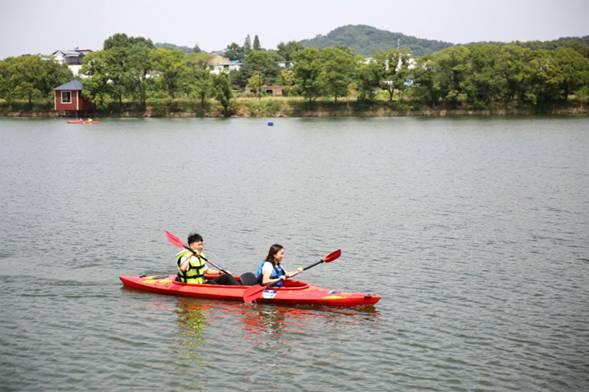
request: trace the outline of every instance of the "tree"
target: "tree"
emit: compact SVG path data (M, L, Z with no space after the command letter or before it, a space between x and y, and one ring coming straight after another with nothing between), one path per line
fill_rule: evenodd
M430 56L418 59L416 66L413 71L413 78L414 82L412 90L416 99L427 106L434 107L441 101L441 95L439 85L435 80L435 77L433 63Z
M223 108L223 115L227 117L230 116L231 112L230 108L231 106L233 96L231 86L231 82L228 74L224 73L220 73L219 75L215 76L213 80L214 96L216 100L220 103Z
M149 39L142 37L130 37L123 33L117 33L110 37L105 40L103 45L103 49L106 50L111 49L117 47L121 48L126 48L134 46L142 46L150 49L154 48L153 42Z
M494 67L499 77L504 80L503 89L499 92L500 96L500 101L505 104L510 104L521 105L526 103L526 87L531 71L529 64L531 57L532 50L515 44L509 44L507 45L502 45L496 55L496 59Z
M184 53L178 50L159 48L152 52L155 71L159 72L161 78L164 84L168 94L172 98L174 98L180 82L180 78L182 71L185 66L185 57Z
M105 105L110 101L117 102L121 110L124 97L130 97L136 100L141 107L145 107L147 86L154 80L148 76L153 67L153 56L149 55L152 50L142 44L133 46L115 46L107 50L93 52L85 56L81 72L88 77L85 82L88 86L88 96L94 99L97 104L101 103Z
M282 42L278 44L277 49L278 54L283 57L286 62L291 62L295 53L303 49L302 45L295 41L290 41L286 43Z
M395 91L399 91L402 92L405 88L405 82L407 81L409 74L408 66L409 66L410 55L407 51L394 49L391 49L386 51L376 53L375 57L382 71L381 87L389 94L389 102L393 101Z
M247 84L251 91L260 99L263 91L263 88L264 82L262 74L259 72L255 72L248 80L248 84Z
M180 77L180 84L183 92L189 96L199 99L200 103L201 111L204 111L207 98L212 94L213 84L213 78L208 68L208 60L210 56L204 53L196 53L191 55L186 59L185 64Z
M561 87L565 81L562 71L558 63L553 54L549 51L541 49L534 52L530 64L531 74L529 80L529 85L526 90L526 94L529 99L536 108L542 109L551 104L560 100L562 96L561 91Z
M122 47L119 52L119 61L123 61L123 81L125 85L127 93L139 104L142 109L146 107L147 90L148 84L153 83L153 79L148 76L154 68L153 58L150 54L152 50L144 46L134 46L126 49Z
M251 39L249 34L248 34L245 39L243 47L243 51L246 56L252 49Z
M266 50L252 50L244 59L236 79L236 85L242 88L246 85L248 80L254 73L259 72L267 83L275 83L281 70L281 69L278 63L283 59L274 51Z
M352 81L358 60L349 49L337 48L327 48L320 51L321 71L319 77L320 82L323 86L324 92L334 98L334 102L337 102L337 98L347 96L348 92L348 88Z
M296 84L296 78L294 70L290 69L285 69L281 71L279 76L278 83L284 86L284 92L287 96L291 94L291 92L295 90Z
M496 65L501 53L501 49L500 45L492 44L479 44L469 46L468 60L468 67L460 87L464 94L466 94L468 103L479 109L488 108L495 103L500 102L502 96L507 88L507 81L498 71Z
M253 50L260 50L262 49L258 35L255 35L253 43Z
M463 82L470 71L470 48L463 46L455 46L432 54L431 58L431 70L434 74L434 83L439 91L441 101L451 107L456 107L466 99L462 86Z
M118 102L119 106L122 106L122 101L125 90L123 79L121 66L117 61L115 52L111 50L103 50L89 53L84 58L80 73L85 75L83 95L94 102L99 109L105 109L112 102Z
M233 42L227 46L224 52L224 55L228 58L233 61L238 60L242 60L244 57L244 49L237 44L238 43Z
M376 94L376 92L380 86L382 75L382 67L375 61L370 61L366 63L359 64L356 69L355 79L358 92L358 100L363 101L374 101Z
M563 101L567 101L569 95L585 86L589 86L589 59L585 58L577 51L571 48L559 48L553 52L556 61L562 73L562 81L560 85L561 94L561 98Z
M41 98L46 99L50 97L55 87L68 81L73 78L71 71L64 65L59 64L52 60L46 60L37 55L25 55L4 59L0 68L0 91L3 97L9 101L16 99L26 99L31 107L33 98Z
M294 65L293 69L295 76L297 88L299 91L308 102L311 102L321 95L323 91L320 75L322 70L320 58L320 53L319 49L311 48L306 48L299 51L294 54Z

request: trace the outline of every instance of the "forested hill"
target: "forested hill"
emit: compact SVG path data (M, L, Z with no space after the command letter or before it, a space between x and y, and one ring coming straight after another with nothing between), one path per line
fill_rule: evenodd
M585 36L581 37L565 37L550 41L536 41L520 42L519 44L525 47L533 49L545 49L552 50L560 48L564 48L569 47L574 49L581 53L584 57L589 58L589 36Z
M314 38L300 41L300 44L305 47L323 48L330 47L345 46L350 48L356 52L367 56L372 54L377 51L386 50L392 48L396 48L398 43L400 48L405 48L411 50L416 56L422 56L452 46L451 43L433 40L422 39L400 33L395 33L379 29L365 25L348 25L334 29L326 35L319 35Z

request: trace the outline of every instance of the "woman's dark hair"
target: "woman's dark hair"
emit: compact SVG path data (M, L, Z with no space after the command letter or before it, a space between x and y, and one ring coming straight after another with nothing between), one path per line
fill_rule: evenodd
M265 260L265 261L270 262L273 264L275 264L275 260L274 256L282 249L283 249L283 246L279 244L273 244L270 248L267 256Z
M190 233L187 239L188 243L188 245L192 244L194 242L202 242L204 241L201 235L196 233Z

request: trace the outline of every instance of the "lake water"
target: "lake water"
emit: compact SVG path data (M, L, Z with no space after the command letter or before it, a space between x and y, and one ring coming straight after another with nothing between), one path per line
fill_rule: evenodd
M444 391L580 391L589 389L589 118L455 119L380 118L376 119L275 119L273 128L262 119L105 120L95 125L66 125L64 120L0 119L0 385L2 390L117 390ZM380 294L383 298L374 308L336 309L258 305L162 296L122 288L117 276L174 271L173 249L162 233L166 229L184 238L192 230L204 235L208 258L237 274L254 270L275 241L286 246L286 269L309 265L336 248L344 250L341 259L307 271L299 278L322 287Z

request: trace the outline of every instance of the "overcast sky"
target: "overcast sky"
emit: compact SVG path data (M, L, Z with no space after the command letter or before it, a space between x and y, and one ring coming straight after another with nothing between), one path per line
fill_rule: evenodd
M160 1L142 0L71 1L67 0L3 0L0 4L0 58L29 53L50 53L58 49L88 48L100 49L105 38L118 32L150 38L155 42L168 42L192 47L196 44L208 51L223 49L230 41L242 44L246 35L258 35L264 48L275 48L280 41L299 40L327 33L337 27L349 24L366 24L382 29L423 38L460 43L483 41L550 40L565 36L589 36L589 0L501 0L487 1L465 0L366 0L344 1L299 0L287 2L278 0L211 0L207 1L171 0Z

